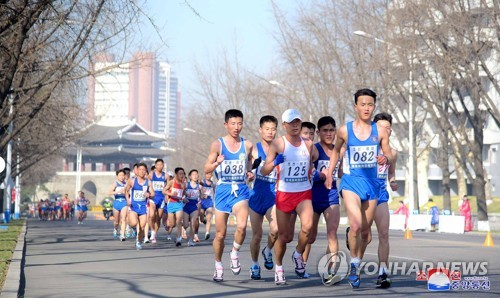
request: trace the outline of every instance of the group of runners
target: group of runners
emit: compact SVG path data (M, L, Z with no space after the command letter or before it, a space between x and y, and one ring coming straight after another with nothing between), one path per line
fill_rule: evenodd
M321 117L316 124L303 122L301 114L296 109L288 109L280 116L285 135L276 138L279 122L275 116L267 115L260 119L260 140L254 144L240 135L243 127L243 112L233 109L225 113L224 125L228 134L212 142L209 155L204 168L205 173L214 173L217 180L214 197L215 235L213 242L215 261L214 281L219 282L224 280L223 257L228 217L232 212L236 218L236 227L232 247L228 257L232 273L238 275L241 271L239 253L246 236L247 220L250 216L252 235L250 246L252 262L249 275L253 279L261 279L260 254L263 258L264 266L267 270L275 269L275 284L280 285L286 284L283 258L288 244L294 239L296 216L300 218L300 227L292 258L295 274L300 278L307 278L306 265L309 253L318 233L318 224L321 214L325 217L328 243L326 253L331 255L328 273L322 277L325 285L332 285L343 279L338 272L337 256L339 249L337 234L340 219L339 194L342 198L349 223L347 234L347 244L350 251L350 262L348 270L348 282L354 289L360 286L360 264L367 246L371 241L371 225L375 220L379 235L378 255L380 266L377 287L390 288L387 266L389 251L388 233L389 221L387 179L392 190L396 190L395 175L396 152L389 147L389 137L391 133L392 117L385 112L373 116L376 105L376 93L369 89L360 89L354 95L354 108L357 118L337 129L335 120L329 116ZM263 236L263 217L269 222L269 232L263 250L260 246ZM313 142L317 134L319 141Z
M30 205L30 212L33 217L37 216L36 215L35 211L39 212L38 213L38 219L44 221L48 220L69 221L73 219L75 215L75 209L77 210L79 219L78 223L80 224L86 214L82 215L82 205L86 206L90 203L85 197L85 195L82 191L78 192L78 196L75 200L71 200L66 193L62 198L58 197L52 200L47 199L43 199L39 201L36 205L36 211L35 208L35 204Z
M131 237L136 237L135 248L140 251L144 243L156 243L158 233L162 223L167 233L167 240L171 240L175 229L175 246L181 246L184 238L188 238L187 245L193 246L200 241L198 234L200 223L205 224L205 240L210 239L210 231L213 212L213 197L214 186L211 172L204 175L204 179L200 180L200 175L196 169L191 170L186 177L185 169L179 167L172 171L164 172L165 165L163 159L157 159L150 172L146 164L142 163L135 164L132 169L133 177L129 168L120 169L116 173L116 180L111 186L110 195L114 195L113 209L114 225L113 236L123 241ZM189 237L185 234L189 229Z
M378 256L380 270L376 285L383 288L391 287L387 266L389 254L388 230L389 220L387 184L396 191L395 174L396 151L389 147L392 118L387 112L373 116L376 105L376 93L369 89L360 89L354 95L354 110L358 117L337 129L335 120L329 116L321 117L316 124L303 122L301 114L296 109L288 109L280 116L285 135L276 137L279 123L275 116L269 115L261 117L259 125L260 140L254 144L240 135L243 127L243 112L232 108L225 113L224 125L228 134L212 142L201 180L197 170L186 171L180 167L171 172L164 172L164 161L158 158L150 171L145 163L134 164L132 179L129 169L119 170L110 191L114 197L114 237L124 241L131 234L136 233L135 249L140 250L143 243L155 243L162 222L167 232L168 240L176 229L175 244L181 246L183 231L189 231L188 246L194 246L199 239L197 234L200 222L206 223L205 240L210 239L210 222L215 215L215 235L213 241L215 262L214 281L223 282L224 271L222 262L229 214L234 214L236 221L233 244L229 256L230 269L236 276L242 271L238 255L246 237L247 223L250 217L252 235L250 243L251 258L250 277L255 280L261 279L260 254L267 270L275 270L275 285L286 284L283 258L289 242L293 242L297 215L301 221L292 258L295 274L300 278L307 278L306 266L311 247L316 239L320 217L324 215L328 244L326 253L331 255L328 273L322 277L326 286L342 281L343 277L337 273L339 248L337 235L340 217L340 194L348 218L347 243L350 254L348 282L354 289L360 286L360 264L367 246L371 241L371 225L375 221L379 236ZM270 225L264 246L261 251L264 217ZM212 174L216 179L216 183L212 183ZM316 135L320 140L314 142Z

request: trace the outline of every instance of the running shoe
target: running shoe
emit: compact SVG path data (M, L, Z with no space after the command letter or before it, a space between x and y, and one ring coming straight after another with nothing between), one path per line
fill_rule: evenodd
M386 273L381 274L383 275L379 275L376 283L377 287L385 289L390 287L392 282L391 281L388 277Z
M260 270L260 266L256 265L252 265L252 267L250 269L250 275L251 279L256 280L260 280L261 278Z
M272 270L274 266L273 260L272 258L272 254L270 251L268 255L265 252L266 248L265 247L262 251L262 255L264 260L264 267L268 270Z
M295 253L292 254L292 259L295 265L295 272L299 278L304 278L305 272L305 268L304 263L302 257L302 255L295 257Z
M349 251L350 249L349 240L348 236L350 229L350 227L347 227L346 230L346 246Z
M180 237L178 238L177 238L176 242L176 246L179 247L181 246L182 238Z
M144 244L146 244L150 243L150 239L147 237L145 237L143 241Z
M205 240L209 240L210 238L210 233L205 233Z
M216 269L214 272L213 279L215 282L222 282L223 280L223 268L221 267L217 268Z
M231 258L230 265L230 269L231 269L233 274L236 275L238 275L241 271L241 267L238 256L233 257L233 255L234 254L230 253L230 260Z
M126 238L130 238L131 237L131 233L130 229L127 229L125 234Z
M133 227L132 230L131 237L136 237L137 235L136 231Z
M323 284L327 286L330 286L335 284L341 281L342 281L342 277L334 272L330 272L325 276L323 278Z
M188 245L189 246L195 246L195 243L190 239L189 238Z
M306 279L310 278L310 275L306 272L304 272L304 276L301 278Z
M120 241L122 241L122 242L126 240L125 236L121 235L120 236Z
M167 241L171 241L172 239L170 234L167 234Z
M136 250L138 251L142 249L141 243L138 241L136 243Z
M194 237L194 242L200 242L200 240L197 234L195 234Z
M282 270L277 270L275 273L275 284L278 285L286 285L286 281L284 271Z
M152 238L150 239L151 243L156 244L157 242L156 238Z
M118 233L116 229L113 231L113 237L116 238L118 237Z
M357 266L353 263L351 263L350 266L350 270L348 278L348 281L352 288L359 288L360 284L360 276L358 270L358 266Z

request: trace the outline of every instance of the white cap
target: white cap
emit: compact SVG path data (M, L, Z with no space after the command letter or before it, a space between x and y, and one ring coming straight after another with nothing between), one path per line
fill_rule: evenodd
M301 114L295 109L287 109L282 115L282 121L285 122L289 123L296 119L302 120Z

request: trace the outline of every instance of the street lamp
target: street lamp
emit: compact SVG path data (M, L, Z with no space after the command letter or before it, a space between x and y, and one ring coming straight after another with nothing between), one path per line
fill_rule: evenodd
M413 72L412 74L413 55L410 59L409 82L409 96L408 94L409 102L408 112L409 134L409 149L408 147L409 163L408 167L409 175L409 190L408 192L410 197L409 204L410 210L413 214L415 208L414 193L414 151L413 116ZM401 47L392 43L383 40L363 31L358 30L353 32L355 35L363 37L372 39L378 42L394 46L401 49Z

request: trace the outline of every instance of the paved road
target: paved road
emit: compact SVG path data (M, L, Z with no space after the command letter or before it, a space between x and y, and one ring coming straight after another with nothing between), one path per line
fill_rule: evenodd
M197 246L176 248L173 242L166 242L164 233L160 234L161 241L154 245L145 245L142 251L135 250L133 241L120 242L111 238L112 222L90 219L80 226L73 222L41 222L34 220L28 221L25 273L26 280L25 297L96 297L107 295L114 297L184 297L188 296L209 297L234 296L271 297L313 297L358 295L362 296L389 295L394 297L419 296L429 296L426 282L415 281L415 276L392 276L393 286L388 290L376 289L374 285L375 276L363 275L361 287L353 291L345 281L332 287L323 286L317 272L316 266L326 248L324 227L320 228L321 234L315 246L307 266L313 277L309 279L296 279L290 258L292 249L287 250L285 268L288 285L280 287L274 285L274 271L262 270L262 281L253 281L249 279L248 269L251 264L248 245L249 235L239 256L244 269L239 276L231 275L228 264L228 251L224 254L225 276L224 283L213 283L212 276L214 263L211 241L203 241ZM391 232L391 260L410 265L410 261L488 261L488 275L491 285L491 291L455 291L445 294L465 296L487 296L500 294L500 270L499 249L500 239L495 239L498 247L483 247L484 235L471 234L460 235L414 232L412 240L403 240L403 232ZM373 243L368 248L364 261L376 261L377 239L375 232ZM339 238L340 246L344 251L345 235L340 233ZM233 242L231 237L226 243L227 247ZM227 235L232 234L232 227Z

